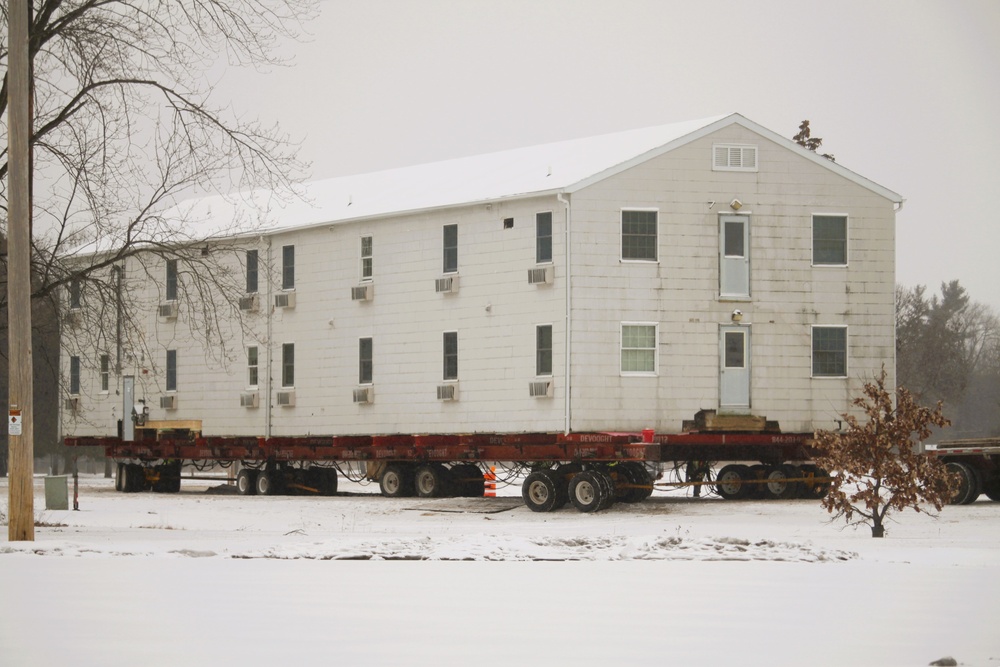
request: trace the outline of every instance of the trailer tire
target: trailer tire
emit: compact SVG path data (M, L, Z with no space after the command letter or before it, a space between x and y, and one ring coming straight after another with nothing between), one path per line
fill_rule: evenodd
M609 471L604 468L597 468L595 472L599 483L603 483L604 486L602 503L598 510L603 510L612 507L616 501L616 495L615 482Z
M626 503L638 503L648 498L652 491L652 481L644 466L638 462L628 461L616 465L613 469L617 475L616 494L616 499ZM622 489L622 483L627 485Z
M559 497L558 482L549 469L535 471L529 474L522 485L522 497L527 507L536 512L549 512L559 508L557 506Z
M806 464L799 467L804 477L810 480L800 484L800 497L805 499L818 500L824 498L828 493L832 482L825 480L830 476L826 471L813 464ZM824 481L815 481L815 478L822 478Z
M319 468L321 481L320 490L321 495L328 496L336 496L338 489L338 471L334 468Z
M259 470L255 482L255 487L257 495L266 496L275 494L275 481L271 473L265 470Z
M726 500L741 500L747 497L750 491L750 485L746 483L750 478L750 468L742 464L730 464L723 467L716 476L715 488L719 496Z
M570 501L580 512L588 513L597 511L604 507L606 482L601 471L589 470L579 473L573 477L569 484L568 490Z
M440 463L432 463L419 466L416 470L414 477L414 484L417 496L423 498L432 498L447 497L449 493L449 474L446 468Z
M242 495L247 496L256 495L256 478L259 471L252 469L244 468L239 471L236 482L238 492Z
M982 476L982 491L991 501L1000 501L1000 476L994 471L990 477Z
M971 504L977 499L981 491L981 481L977 470L968 464L959 462L950 462L946 464L947 470L959 476L959 486L955 494L951 499L950 504L961 505Z
M801 472L796 466L784 464L769 468L766 475L767 482L764 486L766 495L769 499L792 499L798 496L800 483L786 480L801 478Z
M123 477L124 463L118 461L117 465L115 481L115 490L118 492L124 492L123 481Z
M749 473L748 481L749 481L747 499L761 500L766 498L765 482L768 466L761 464L756 464L748 467Z
M389 464L384 470L379 480L380 490L383 496L388 497L409 497L414 495L414 482L412 468L404 464Z

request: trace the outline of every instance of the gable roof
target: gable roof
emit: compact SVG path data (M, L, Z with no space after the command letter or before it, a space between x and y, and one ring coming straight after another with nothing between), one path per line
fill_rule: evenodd
M477 203L558 193L571 193L731 125L740 125L894 202L901 203L901 196L735 113L728 115L582 138L364 174L318 180L301 185L300 198L281 198L270 192L258 191L235 197L214 196L184 202L165 214L169 218L184 218L200 227L203 235L210 236L213 229L231 229L236 218L253 225L256 233L338 223Z

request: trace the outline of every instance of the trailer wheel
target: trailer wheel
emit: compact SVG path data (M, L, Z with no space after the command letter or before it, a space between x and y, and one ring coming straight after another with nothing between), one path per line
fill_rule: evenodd
M799 483L787 480L799 478L802 472L795 466L784 464L785 465L773 466L767 471L765 488L766 496L771 499L791 499L797 497L799 490Z
M115 489L118 493L124 491L123 480L124 463L118 461L117 465L115 483Z
M818 500L824 498L828 493L831 485L830 481L825 480L829 477L828 472L811 463L800 466L802 474L808 481L801 483L800 488L800 497L805 499ZM823 481L814 481L819 478Z
M991 501L1000 501L1000 477L995 472L992 477L984 478L982 482L982 491Z
M749 495L750 487L746 482L751 475L749 466L739 464L730 464L723 467L716 476L716 493L725 500L740 500L745 498Z
M414 483L417 495L422 498L435 498L448 496L449 476L446 468L441 463L430 463L418 467L415 472Z
M964 505L973 503L978 497L981 491L981 481L978 474L978 471L968 464L959 462L950 462L946 464L947 471L959 476L959 486L955 494L949 504Z
M595 476L598 482L603 485L603 498L598 510L602 510L607 509L613 506L616 500L616 495L615 482L608 470L601 468L594 470Z
M383 496L388 497L408 497L414 495L414 483L412 469L404 464L390 464L385 469L379 481L380 489Z
M756 500L765 499L767 493L765 487L765 480L768 469L768 467L762 464L749 465L748 490L747 498Z
M558 489L558 483L549 469L537 470L529 474L522 485L522 497L527 507L536 512L549 512L555 510L559 496Z
M275 483L271 473L265 470L259 470L255 482L255 486L257 495L266 496L271 495L275 493Z
M449 473L452 486L459 497L484 497L485 481L481 469L477 466L473 464L458 464L449 469Z
M628 503L636 503L645 500L652 492L652 481L648 472L642 464L634 461L628 461L617 465L612 469L617 473L616 499ZM623 489L621 483L627 485Z
M338 488L338 474L336 468L320 468L321 472L321 478L320 493L325 496L332 496L336 495Z
M239 471L236 482L238 492L242 495L247 496L256 494L256 479L259 471L251 469L245 468Z
M574 506L581 512L593 512L602 508L605 497L605 482L601 472L593 470L588 470L575 475L570 482L568 491L570 500Z

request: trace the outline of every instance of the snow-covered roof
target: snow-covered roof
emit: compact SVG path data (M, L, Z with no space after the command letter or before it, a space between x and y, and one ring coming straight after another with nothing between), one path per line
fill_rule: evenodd
M302 185L298 198L279 197L271 192L259 191L235 197L214 196L184 202L166 215L181 217L200 227L203 235L212 236L212 230L232 230L234 220L250 224L257 232L284 230L514 198L520 198L558 192L569 193L735 123L773 140L897 203L903 199L897 194L842 167L737 114L702 119L539 145L370 173L312 181Z

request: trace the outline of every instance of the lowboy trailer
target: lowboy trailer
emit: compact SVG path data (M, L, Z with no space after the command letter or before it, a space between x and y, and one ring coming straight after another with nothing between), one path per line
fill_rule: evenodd
M946 463L948 469L959 477L959 487L951 504L970 504L978 499L983 492L992 501L1000 501L1000 438L946 440L934 445L927 445L926 452Z
M529 509L541 512L556 510L570 503L583 513L604 509L616 502L638 502L652 495L657 470L670 463L679 475L678 486L711 484L724 499L822 497L829 486L825 473L811 464L813 433L732 432L688 432L676 434L591 432L587 433L480 433L474 434L259 437L165 437L146 430L150 437L129 442L117 437L67 437L64 442L71 447L103 446L107 456L117 461L116 490L124 492L147 490L175 492L180 489L182 465L242 465L235 482L240 493L264 495L287 493L336 494L338 473L359 466L365 479L378 482L382 495L389 497L484 496L484 472L491 462L514 462L516 470L528 473L522 484L522 498ZM727 462L715 475L712 462Z

